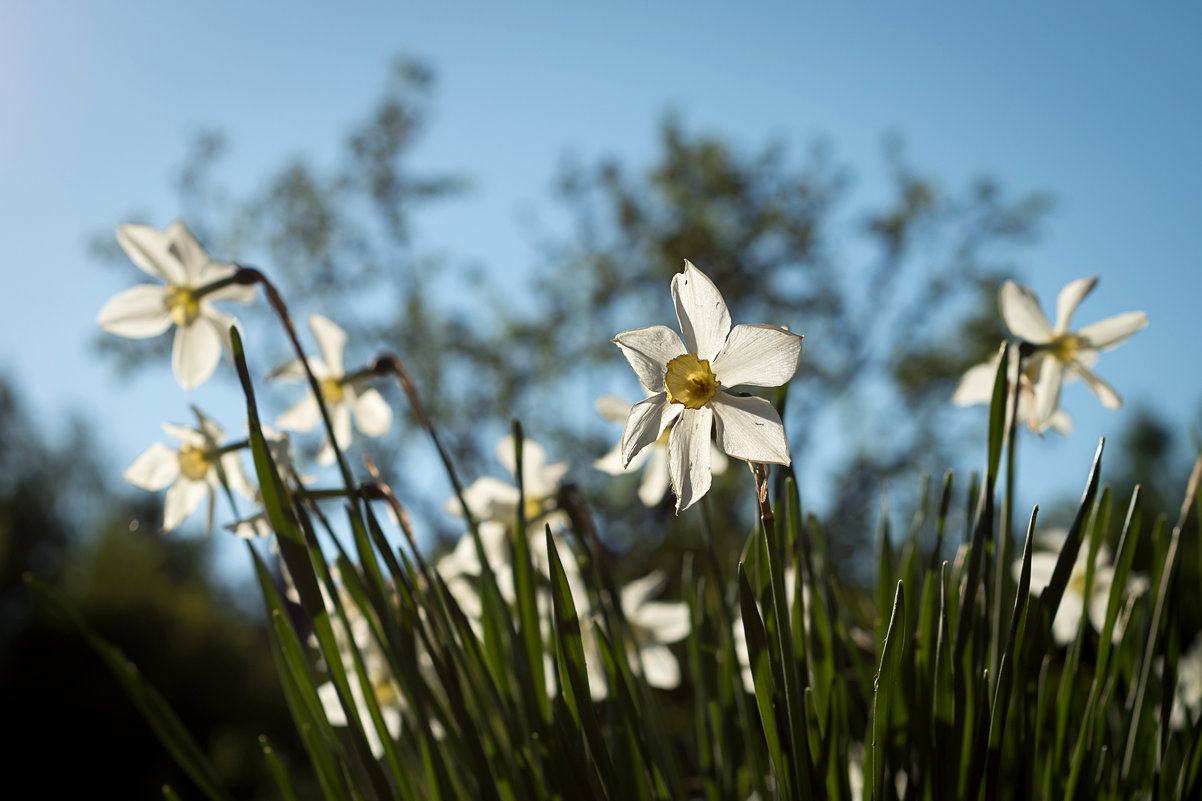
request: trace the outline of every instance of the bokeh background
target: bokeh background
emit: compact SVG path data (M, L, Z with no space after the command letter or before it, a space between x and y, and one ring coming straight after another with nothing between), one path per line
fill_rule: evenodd
M215 257L255 263L289 290L296 318L321 311L357 334L351 361L391 348L412 364L454 442L464 475L500 474L491 447L518 416L598 506L614 551L688 550L667 508L632 511L589 465L620 433L593 412L592 400L609 391L637 400L634 377L606 340L620 329L672 321L667 278L689 257L720 280L738 322L778 322L807 335L805 358L791 394L790 434L804 503L839 529L849 577L877 523L883 489L900 514L918 493L920 472L966 474L981 462L985 410L948 405L956 375L997 343L996 282L1011 276L1033 287L1050 313L1060 286L1086 274L1102 278L1075 318L1079 324L1142 308L1151 324L1097 366L1127 403L1109 412L1079 383L1061 399L1076 423L1072 436L1023 437L1019 507L1057 509L1079 492L1099 437L1106 436L1116 497L1126 499L1135 480L1152 480L1170 509L1198 447L1202 386L1198 365L1202 186L1202 10L1185 8L840 9L617 4L595 13L538 2L511 9L375 3L339 9L319 4L15 3L0 8L0 467L0 694L28 734L29 764L52 766L63 748L85 749L106 783L138 796L174 775L148 732L107 674L75 672L92 657L75 637L33 607L18 580L27 569L65 586L93 621L161 684L244 795L260 792L255 735L291 742L247 582L245 550L221 529L205 539L198 517L165 538L156 533L161 499L121 485L120 472L194 403L237 434L242 403L228 364L193 394L174 384L162 342L121 344L94 327L99 306L142 275L113 251L118 223L187 220ZM431 549L457 529L439 510L449 488L422 441L404 434L405 402L392 390L398 435L381 444L390 477L421 520ZM266 316L244 318L259 376L286 354ZM739 475L718 488L735 531L750 510L739 503ZM286 388L264 390L263 404L274 415L298 397Z

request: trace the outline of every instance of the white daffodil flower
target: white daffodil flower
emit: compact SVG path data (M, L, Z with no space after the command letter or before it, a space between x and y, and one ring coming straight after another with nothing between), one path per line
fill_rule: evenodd
M122 225L117 232L117 239L134 264L150 275L163 280L165 285L142 284L128 289L109 300L98 313L97 322L104 331L127 338L150 338L176 327L172 356L173 371L182 388L193 389L210 378L220 359L223 345L229 349L229 329L237 323L234 318L217 310L211 305L213 301L230 300L246 303L254 301L254 286L232 283L237 267L212 261L183 223L177 220L163 232L146 225Z
M530 537L532 550L539 551L544 524L549 524L554 531L563 528L566 522L564 512L554 509L561 480L568 470L568 462L548 463L545 450L536 442L527 438L523 443L523 484L525 518L535 536ZM464 500L473 517L480 521L495 521L511 527L516 520L519 495L517 486L492 477L480 477L463 491ZM496 445L496 457L512 477L517 475L513 436L505 435ZM443 507L450 515L462 516L462 510L458 497L451 497Z
M1019 386L1017 419L1024 422L1030 430L1040 433L1050 428L1067 436L1073 432L1072 416L1058 407L1047 420L1038 420L1035 414L1035 384L1039 371L1038 360L1029 359L1024 362L1022 373L1018 378ZM1000 353L988 361L970 368L962 377L952 397L952 404L962 406L991 403L995 378L1000 357ZM1012 396L1010 389L1013 385L1017 357L1012 354L1008 379L1006 420L1010 419Z
M125 480L143 489L154 491L169 487L165 498L162 531L166 532L174 529L194 512L207 494L209 499L206 532L211 530L215 492L223 482L230 488L249 498L254 498L254 490L246 480L237 451L241 446L228 449L222 446L223 432L213 421L196 412L200 422L199 428L164 423L163 430L181 442L180 448L173 449L162 443L155 443L140 455L124 473Z
M675 275L670 286L682 335L663 325L621 332L614 339L650 396L631 408L621 440L623 465L668 432L669 476L677 498L677 514L699 500L711 488L711 433L715 433L718 447L729 456L751 462L790 464L787 442L780 418L770 401L757 397L732 394L725 389L741 385L775 387L787 382L796 371L802 352L802 337L779 327L764 325L740 325L733 327L724 299L711 280L686 260L684 272Z
M391 427L392 415L391 409L377 390L371 388L363 389L362 385L373 377L369 371L346 375L343 358L347 337L342 329L324 316L312 314L307 318L321 356L308 358L308 363L321 388L322 398L329 411L337 443L342 450L348 447L352 439L352 416L355 427L366 436L373 437L384 435ZM278 417L275 424L281 428L301 432L309 431L321 422L321 412L316 396L310 391L305 397ZM270 377L299 380L306 379L304 367L298 359L273 371ZM327 436L316 458L320 464L332 464L335 458L334 449Z
M1029 375L1033 376L1031 427L1041 430L1057 425L1056 416L1062 384L1066 378L1079 377L1085 380L1106 408L1118 408L1123 403L1116 391L1091 370L1100 352L1112 349L1147 325L1147 314L1141 311L1123 313L1070 332L1069 325L1076 308L1098 282L1097 277L1076 279L1063 287L1058 296L1056 322L1054 327L1046 318L1033 291L1013 281L1006 281L999 290L999 307L1006 326L1012 335L1034 346Z
M1053 623L1053 637L1058 644L1067 645L1075 638L1083 616L1087 615L1095 630L1100 632L1105 623L1107 608L1113 580L1114 570L1110 563L1110 551L1105 545L1100 546L1096 556L1091 585L1087 591L1088 543L1083 541ZM1067 537L1067 530L1051 529L1041 533L1039 538L1041 550L1031 553L1030 593L1038 596L1050 584L1060 552ZM1130 575L1124 591L1126 597L1134 597L1148 590L1149 582L1145 577ZM1117 642L1123 632L1123 621L1119 618L1112 633L1112 639ZM1022 559L1012 565L1012 572L1016 580L1021 573Z
M623 464L622 445L619 441L606 455L594 461L594 467L610 475L615 476L643 469L643 476L638 489L638 496L644 505L650 507L657 505L670 487L668 447L669 432L665 431L656 441L632 458L627 466ZM606 395L596 400L596 407L601 416L613 422L624 423L629 415L632 405L622 399L612 395ZM711 445L710 464L711 473L720 475L725 472L728 462L726 455L715 446Z

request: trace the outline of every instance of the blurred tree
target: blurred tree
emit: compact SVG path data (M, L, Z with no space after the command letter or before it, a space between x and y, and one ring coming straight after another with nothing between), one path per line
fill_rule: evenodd
M520 416L553 457L574 463L573 477L604 510L604 535L617 547L635 542L629 531L664 530L670 507L645 510L601 489L600 475L587 467L619 433L598 420L590 405L603 392L637 385L610 338L623 329L670 321L669 280L687 257L707 272L724 292L735 321L783 324L806 336L805 356L790 390L787 426L798 473L830 476L821 502L805 499L831 520L833 538L850 554L872 528L882 486L917 489L917 470L943 472L960 439L942 411L962 370L992 353L1004 335L993 304L999 279L1014 272L1017 249L1031 241L1048 205L1042 194L1012 197L986 178L952 192L910 165L896 141L886 144L884 177L855 192L851 172L820 143L799 164L779 142L744 152L717 135L694 133L672 114L661 125L658 153L644 169L615 157L563 166L555 198L571 219L569 230L547 230L530 283L516 286L511 274L479 277L442 258L415 253L411 235L416 211L465 187L461 178L419 176L411 166L413 145L426 125L432 89L430 69L402 58L379 105L351 132L340 167L326 174L298 159L265 176L252 196L240 199L213 182L220 138L202 136L180 182L184 213L215 255L256 262L279 280L297 316L309 310L332 314L362 346L392 349L406 361L468 479L490 470L492 443L511 418ZM718 482L712 504L720 532L739 532L748 521L744 475ZM104 347L128 354L147 345L107 339Z
M111 492L84 427L76 425L61 447L47 444L32 425L7 381L0 380L0 701L10 731L5 760L19 770L7 779L0 795L16 798L17 778L42 782L43 794L55 797L93 796L99 792L125 798L157 797L164 781L190 795L191 782L181 773L108 669L73 628L35 603L20 578L26 571L60 587L97 631L123 650L174 707L237 797L270 798L277 794L259 749L258 736L266 732L286 760L301 752L278 683L262 624L235 606L230 588L215 582L208 569L213 541L162 536L154 529L161 515L157 502L147 497L135 503ZM300 786L309 784L301 770Z

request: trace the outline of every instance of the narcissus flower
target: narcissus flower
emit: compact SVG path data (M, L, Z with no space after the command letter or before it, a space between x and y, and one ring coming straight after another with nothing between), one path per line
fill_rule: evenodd
M143 452L124 473L125 481L144 489L154 491L169 487L165 498L162 532L173 530L196 510L207 494L209 502L206 531L211 529L215 493L221 483L251 499L255 492L245 478L237 450L242 446L222 447L224 433L213 421L196 411L200 424L199 428L164 423L162 429L182 443L178 449L173 449L162 443L156 443Z
M1083 617L1087 616L1094 629L1099 631L1103 628L1115 570L1110 563L1110 551L1103 545L1098 548L1090 585L1086 586L1089 543L1082 543L1053 624L1053 637L1058 644L1067 645L1075 638ZM1062 529L1051 529L1041 534L1039 539L1042 550L1031 553L1030 593L1039 596L1050 583L1068 532ZM1125 598L1140 595L1148 589L1150 583L1142 576L1130 575L1123 590ZM1118 641L1123 631L1123 622L1120 616L1111 634L1114 641ZM1013 575L1017 578L1021 572L1022 560L1017 560L1012 567Z
M686 260L684 271L673 277L671 289L681 334L661 325L621 332L614 339L651 397L632 406L620 441L624 466L668 431L669 476L677 498L677 512L689 507L707 492L711 483L711 434L725 454L745 461L789 465L790 459L783 424L770 401L727 391L739 385L773 387L786 383L796 371L802 352L802 337L779 327L764 325L740 325L733 327L724 299L711 280Z
M367 370L347 376L342 356L348 338L343 330L323 315L310 314L308 323L322 356L309 358L308 363L321 388L322 397L328 409L338 445L342 450L350 445L352 438L352 420L360 432L369 437L381 436L390 429L392 418L391 409L377 390L362 386L375 375ZM277 418L276 425L281 428L301 432L309 431L321 422L321 414L317 399L310 391L305 397ZM303 365L298 359L272 371L272 378L303 380L306 376ZM331 464L335 458L333 447L327 438L317 456L318 463Z
M1098 282L1097 276L1075 280L1063 287L1058 296L1056 322L1054 327L1046 318L1033 291L1013 281L1005 281L999 292L999 307L1006 326L1012 335L1034 346L1028 369L1023 371L1032 380L1030 426L1038 430L1060 426L1057 416L1061 387L1066 378L1079 377L1084 379L1106 408L1118 408L1123 403L1117 392L1091 370L1100 352L1112 349L1147 325L1147 315L1141 311L1119 314L1071 332L1069 326L1076 308Z
M1054 429L1065 435L1072 434L1073 425L1071 416L1063 409L1057 408L1047 420L1039 420L1035 413L1035 383L1038 378L1039 368L1038 360L1029 359L1024 361L1021 373L1017 378L1019 386L1017 419L1033 431L1041 433L1049 428ZM993 394L993 387L1000 358L1000 354L988 361L974 366L963 375L952 397L952 404L963 406L991 403ZM1017 356L1012 354L1010 363L1011 369L1008 378L1007 401L1007 420L1012 412L1009 407L1012 397L1009 387L1013 387L1015 360Z
M176 220L164 232L145 225L122 225L117 232L118 241L133 262L146 273L165 281L165 285L143 284L128 289L108 301L99 312L96 322L107 332L127 338L150 338L176 326L172 357L173 372L184 389L194 389L209 378L219 362L223 344L229 348L229 328L236 323L234 318L217 310L211 305L213 301L228 300L249 303L254 299L254 286L232 283L237 267L212 261L183 223Z
M617 443L606 455L594 461L594 467L610 475L615 476L644 469L637 495L645 506L655 506L660 502L671 485L668 467L668 431L660 438L638 454L627 465L623 462L621 442ZM612 422L624 423L629 415L631 404L613 395L606 395L596 400L596 408L601 415ZM728 464L726 455L712 445L710 459L711 474L721 474L725 472Z
M545 450L535 441L526 438L523 443L523 485L525 518L532 531L531 543L536 549L541 541L544 524L550 524L553 529L561 529L566 522L564 514L555 507L560 481L568 470L568 462L548 463ZM518 487L496 478L484 476L476 480L463 491L464 499L472 515L479 521L495 521L510 527L516 522L519 493ZM496 455L498 460L515 479L517 472L513 436L505 435L496 445ZM460 515L462 511L458 498L452 497L445 503L445 510L452 515Z

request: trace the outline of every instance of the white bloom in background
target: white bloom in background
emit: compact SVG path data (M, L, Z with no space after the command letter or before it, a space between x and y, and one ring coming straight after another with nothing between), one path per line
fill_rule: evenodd
M525 517L531 530L531 548L538 551L542 541L543 525L550 524L553 529L563 528L566 516L555 508L560 482L569 467L567 462L547 463L545 450L537 443L527 438L523 443L523 473L522 480L525 499ZM473 517L480 521L496 521L510 527L516 522L519 493L517 486L492 477L480 477L464 490L464 499ZM496 457L512 477L517 475L513 436L505 435L496 445ZM460 516L462 511L458 498L452 497L445 503L445 509L449 514Z
M796 371L802 352L802 337L779 327L764 325L739 325L732 328L727 306L713 282L686 260L684 272L675 275L670 286L682 335L663 325L625 331L614 338L650 397L632 406L620 443L624 465L670 430L668 444L670 481L677 496L677 512L689 507L707 492L711 483L711 433L715 433L718 446L729 456L751 462L791 464L787 443L780 417L770 402L759 397L735 395L724 389L742 385L772 387L786 383Z
M229 329L237 321L211 306L213 301L230 300L246 303L254 301L254 286L226 282L238 271L234 265L212 261L182 222L177 220L163 232L146 225L123 225L118 229L117 239L132 261L145 272L164 281L165 285L143 284L125 290L107 302L98 313L97 324L107 332L127 338L150 338L176 326L172 357L173 372L184 389L194 389L209 378L219 362L223 344L229 348Z
M594 462L594 467L610 475L615 476L644 469L638 492L639 498L648 507L658 505L671 485L668 466L668 446L669 432L665 431L656 441L632 458L627 466L623 464L621 441L616 444L607 454ZM596 400L596 407L601 416L613 422L624 423L629 415L631 404L613 395L606 395ZM725 473L728 463L726 455L715 446L711 445L710 466L712 475Z
M1123 403L1115 390L1091 370L1100 352L1112 349L1147 325L1147 315L1141 311L1123 313L1070 332L1069 325L1076 308L1098 282L1096 277L1073 280L1058 294L1056 322L1054 326L1045 317L1032 290L1013 281L1005 281L999 292L999 307L1006 326L1012 335L1034 346L1036 350L1030 358L1030 376L1032 381L1030 426L1039 431L1055 425L1061 387L1066 378L1079 377L1085 380L1106 408L1118 408Z
M329 411L337 443L343 450L350 445L352 438L352 416L355 427L366 436L373 437L384 435L391 427L392 411L378 391L371 388L363 389L362 385L373 377L369 374L346 374L343 358L347 337L343 330L323 315L310 314L308 323L322 356L308 358L309 366L320 385L323 399ZM282 428L306 433L321 422L321 412L316 396L311 392L277 418L276 425ZM271 378L305 380L306 376L303 364L296 360L273 371ZM318 463L331 464L335 458L333 447L327 438L317 456Z
M143 489L154 491L169 487L165 498L162 532L173 530L196 510L207 494L209 501L207 531L211 528L214 497L223 480L228 487L249 498L254 498L254 491L245 478L237 450L225 452L222 447L223 432L215 423L197 412L201 427L195 428L165 423L162 429L181 443L179 449L173 449L162 443L156 443L143 452L124 473L125 480Z
M1170 724L1174 729L1181 730L1192 728L1202 709L1202 638L1195 638L1191 647L1179 657L1177 668L1177 682L1170 717Z
M1058 407L1047 420L1038 420L1035 414L1035 381L1038 377L1039 367L1037 360L1024 360L1023 373L1018 377L1019 387L1017 419L1025 423L1030 430L1040 433L1049 428L1054 429L1065 435L1072 434L1073 426L1071 415ZM952 397L952 403L961 406L991 403L995 378L1000 357L1000 353L988 361L970 368L962 377ZM1006 420L1010 418L1014 373L1012 368L1008 379ZM1012 355L1011 368L1016 366Z
M1053 637L1058 644L1066 645L1075 639L1083 615L1087 615L1094 629L1100 632L1105 623L1106 613L1115 569L1110 564L1110 551L1105 545L1100 546L1096 556L1091 587L1087 597L1085 584L1088 561L1088 542L1083 541L1055 618L1053 622ZM1032 552L1030 582L1030 593L1039 596L1050 583L1068 532L1062 529L1051 529L1042 533L1039 538L1041 550ZM1130 574L1124 592L1126 598L1144 593L1149 587L1147 578ZM1111 636L1116 642L1121 636L1123 627L1120 615ZM1020 558L1014 563L1012 571L1016 581L1021 573L1022 562Z
M734 649L739 666L743 685L747 693L755 693L754 678L746 636L746 632L742 622L741 615L735 619L733 626L733 641ZM784 571L784 579L787 602L788 616L793 615L796 581L796 567L790 566ZM802 589L804 606L809 607L809 585L803 585ZM760 608L761 617L764 613L764 609ZM806 623L808 628L808 619Z
M659 689L674 689L680 685L681 673L678 660L667 645L684 639L692 629L688 605L682 601L670 602L649 600L663 589L666 577L658 570L649 574L626 585L619 590L621 608L634 640L631 664L637 674L641 670L648 684ZM599 652L595 652L595 657L588 660L593 698L605 695L606 685Z

